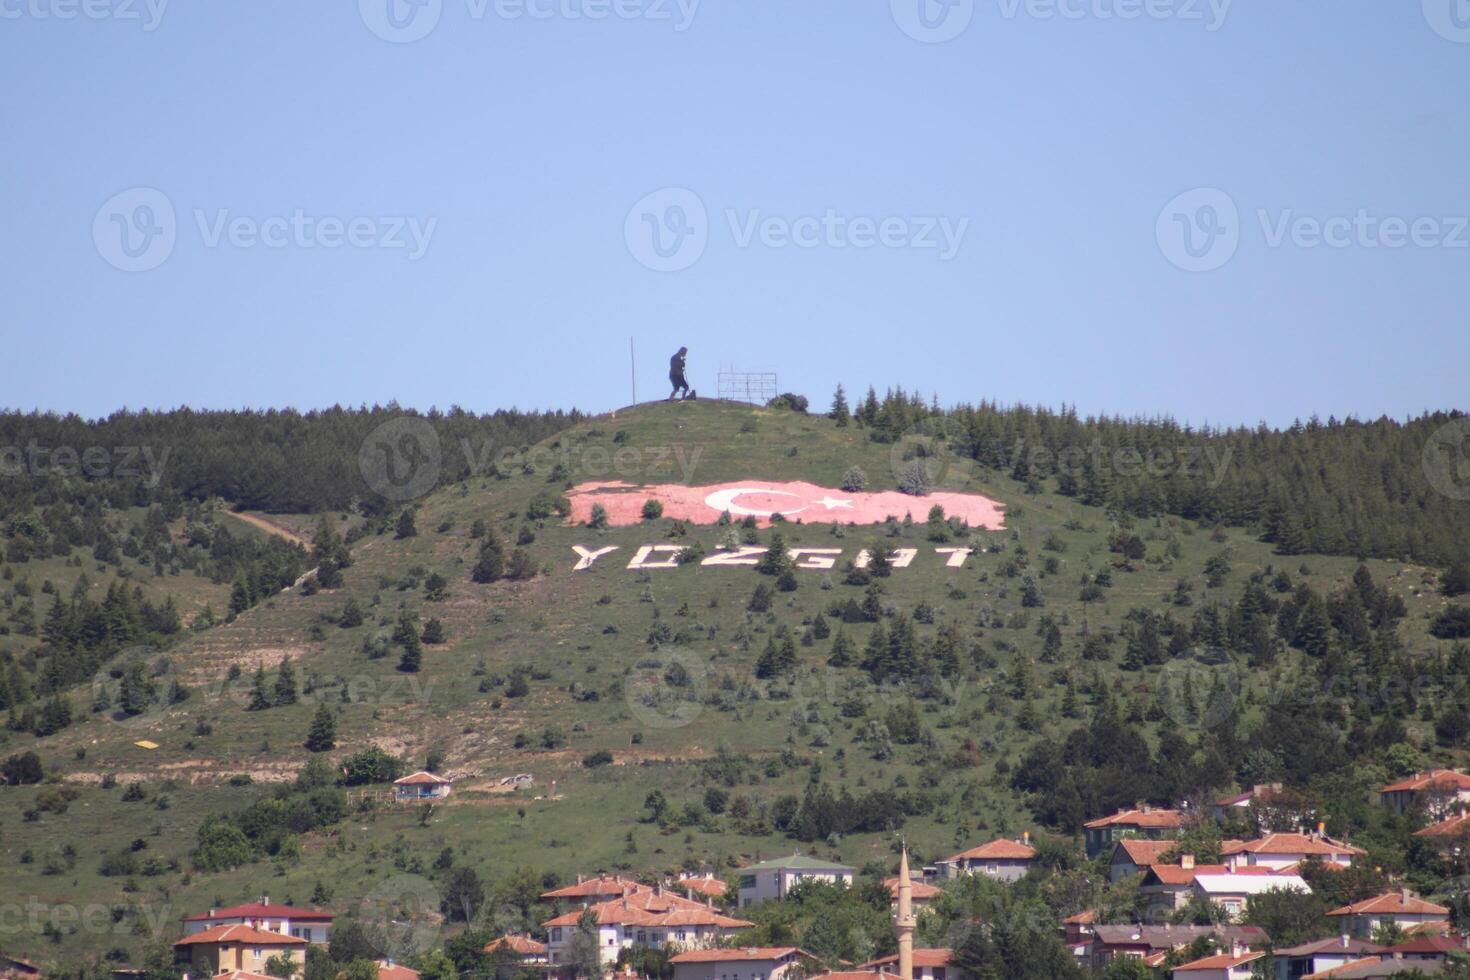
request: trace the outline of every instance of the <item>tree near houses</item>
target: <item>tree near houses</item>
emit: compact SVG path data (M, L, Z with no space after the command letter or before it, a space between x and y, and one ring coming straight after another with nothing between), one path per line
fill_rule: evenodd
M304 746L311 752L325 752L335 748L336 728L334 714L323 701L318 706Z
M476 872L470 867L459 867L454 870L444 885L442 899L442 911L452 921L472 922L485 898L484 888Z
M597 977L603 975L598 938L599 933L596 913L588 909L580 918L567 945L563 960L567 972L576 977Z

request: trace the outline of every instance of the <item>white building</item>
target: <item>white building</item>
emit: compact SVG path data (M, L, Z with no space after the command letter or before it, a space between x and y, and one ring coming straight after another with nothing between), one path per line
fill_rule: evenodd
M855 869L847 866L800 855L793 856L762 862L740 870L739 893L740 908L745 908L762 901L784 898L797 885L809 881L823 881L850 887L854 879Z

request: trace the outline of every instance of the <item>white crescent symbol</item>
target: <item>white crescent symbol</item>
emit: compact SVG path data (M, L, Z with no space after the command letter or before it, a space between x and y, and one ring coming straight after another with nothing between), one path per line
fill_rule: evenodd
M721 490L710 494L705 498L706 505L717 511L728 511L733 515L745 516L768 517L777 511L760 510L743 507L735 503L735 499L744 494L759 493L799 498L798 494L769 488L753 488L747 487ZM804 506L791 510L778 512L784 516L798 513L806 508Z

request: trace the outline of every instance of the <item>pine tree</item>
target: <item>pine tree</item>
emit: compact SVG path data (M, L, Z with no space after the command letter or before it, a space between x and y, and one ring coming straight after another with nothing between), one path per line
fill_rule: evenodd
M832 651L828 659L828 665L835 667L844 667L852 663L854 649L851 641L840 625L833 639Z
M145 711L152 702L156 692L153 684L147 673L144 662L135 660L129 664L125 671L121 682L120 699L120 707L126 715L136 715Z
M264 665L260 665L253 677L250 701L246 709L252 711L264 710L272 706L272 701L269 682Z
M839 383L834 395L829 417L834 420L838 427L846 427L850 420L850 410L843 386Z
M772 537L769 547L757 564L757 571L766 575L779 576L791 568L791 562L782 535L777 531Z
M405 509L401 514L397 522L395 533L396 539L406 539L417 535L413 512L412 509Z
M336 728L334 715L324 701L318 705L304 746L311 752L322 752L329 751L335 747Z
M403 645L403 653L397 668L402 672L416 673L421 669L423 648L418 633L413 633Z
M505 559L503 546L494 530L490 529L486 533L482 542L478 560L472 571L472 580L478 583L489 583L500 579L505 574Z
M293 704L297 701L297 684L294 668L291 663L289 656L282 659L279 666L274 688L274 702L278 707Z

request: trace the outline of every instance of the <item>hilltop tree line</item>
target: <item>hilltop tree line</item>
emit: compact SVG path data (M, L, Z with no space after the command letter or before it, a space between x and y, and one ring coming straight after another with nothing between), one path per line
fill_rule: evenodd
M911 442L916 456L942 449L993 473L1004 473L1039 490L1049 486L1084 503L1142 517L1163 514L1254 529L1282 554L1319 553L1417 560L1446 567L1470 559L1470 507L1431 486L1424 464L1425 445L1438 430L1465 417L1459 412L1433 412L1402 422L1384 417L1371 421L1310 418L1285 429L1190 427L1170 418L1080 417L1073 408L1006 407L987 401L946 409L897 387L880 399L872 387L856 406L849 406L840 387L829 415L840 423L863 428L879 443Z

